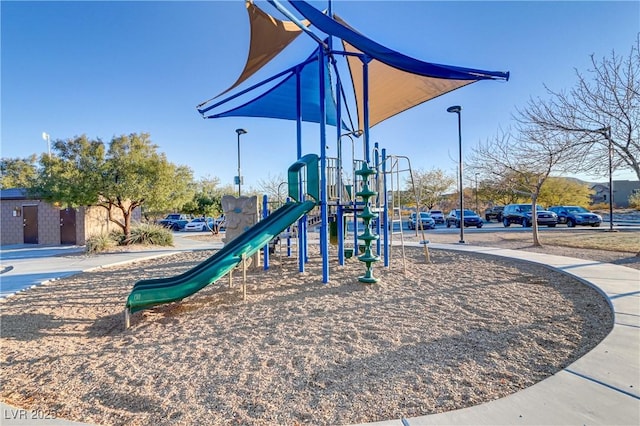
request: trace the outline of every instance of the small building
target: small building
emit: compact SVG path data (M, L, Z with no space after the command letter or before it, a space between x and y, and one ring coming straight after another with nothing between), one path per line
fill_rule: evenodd
M640 181L618 180L613 180L613 206L619 208L629 208L629 197L635 193L640 192ZM594 183L591 188L594 192L592 196L592 204L609 203L609 182L604 183Z
M84 245L90 236L107 233L120 228L115 224L109 221L106 209L102 207L96 206L73 208L66 208L43 201L35 197L30 197L25 188L0 189L0 245L27 244L54 245L64 244L75 245ZM140 212L138 208L134 213L132 221L140 221Z

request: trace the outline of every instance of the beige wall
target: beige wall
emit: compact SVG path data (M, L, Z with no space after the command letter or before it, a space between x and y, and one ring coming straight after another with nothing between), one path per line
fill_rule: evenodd
M0 200L1 223L0 230L1 231L0 242L2 245L23 243L23 219L22 210L24 206L37 206L38 210L38 243L47 245L54 244L60 244L60 240L59 209L47 203L37 200ZM16 209L19 213L19 216L13 216Z
M24 244L22 207L32 205L38 206L38 244L45 245L60 245L60 209L48 203L38 200L32 200L24 199L20 200L2 199L0 203L0 245ZM100 207L92 206L87 208L81 207L76 210L76 245L86 245L86 239L91 236L102 233L107 233L114 229L118 229L117 225L108 221L106 209ZM134 211L132 219L132 225L141 221L141 212L139 208ZM119 218L123 217L119 211L115 211L114 216ZM14 216L14 209L20 210L20 216Z
M86 239L94 235L106 234L114 230L120 230L121 228L113 222L109 221L107 211L104 207L92 206L86 209L86 213L82 217L82 224L80 224L84 237L82 242L78 241L78 243L83 245L86 243ZM141 221L141 209L139 208L134 210L131 220L132 227L133 226ZM115 218L121 220L123 216L119 209L114 209L112 216ZM80 220L77 216L77 225Z

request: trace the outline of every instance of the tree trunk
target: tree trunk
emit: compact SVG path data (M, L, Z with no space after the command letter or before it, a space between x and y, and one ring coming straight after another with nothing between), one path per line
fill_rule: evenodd
M116 205L110 201L108 204L99 204L107 210L109 222L113 223L120 227L123 231L124 237L123 241L124 241L126 245L130 236L130 215L124 207L120 205ZM113 217L112 208L116 207L121 210L124 218L124 223L121 221Z
M538 195L535 191L532 195L532 214L531 221L532 219L533 247L541 247L542 245L539 239L537 219L537 195Z
M124 240L127 245L130 244L131 226L131 212L129 209L121 208L123 216L124 222L123 230L124 234Z

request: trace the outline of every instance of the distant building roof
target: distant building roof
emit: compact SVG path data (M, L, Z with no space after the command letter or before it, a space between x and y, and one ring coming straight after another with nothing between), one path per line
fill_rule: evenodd
M9 188L0 190L0 199L12 200L21 199L27 199L27 188Z

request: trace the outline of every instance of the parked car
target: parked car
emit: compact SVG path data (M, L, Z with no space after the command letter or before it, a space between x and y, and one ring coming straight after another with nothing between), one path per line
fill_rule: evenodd
M214 219L214 224L217 226L218 230L224 230L226 227L226 220L224 215L222 215L219 217Z
M444 214L441 210L430 210L431 217L433 218L436 224L443 224L445 223L445 219Z
M485 210L485 220L489 223L492 219L496 219L498 222L502 222L502 213L504 208L505 207L500 205L496 205Z
M475 226L480 229L483 225L483 220L478 214L471 210L465 209L464 212L464 227ZM460 228L460 223L461 209L453 209L449 214L446 219L446 225L448 228L453 226Z
M176 213L169 214L163 219L158 222L159 225L172 230L177 231L182 230L191 219L189 215Z
M532 204L508 204L503 211L503 223L504 227L508 227L513 223L519 224L525 227L531 226L532 222ZM545 225L549 227L555 227L558 221L558 216L554 212L546 210L539 205L536 206L537 220L537 225Z
M419 212L420 224L417 225L423 229L435 229L435 221L432 217L430 213L426 212ZM415 230L417 222L416 219L417 215L414 211L410 216L408 225L410 230Z
M205 231L209 230L214 229L214 222L213 218L209 217L205 218L201 217L200 218L196 218L186 224L183 231Z
M559 224L565 224L569 227L574 227L577 225L599 227L602 222L602 218L601 216L590 211L585 208L578 206L554 206L549 208L549 210L555 212L557 215Z

